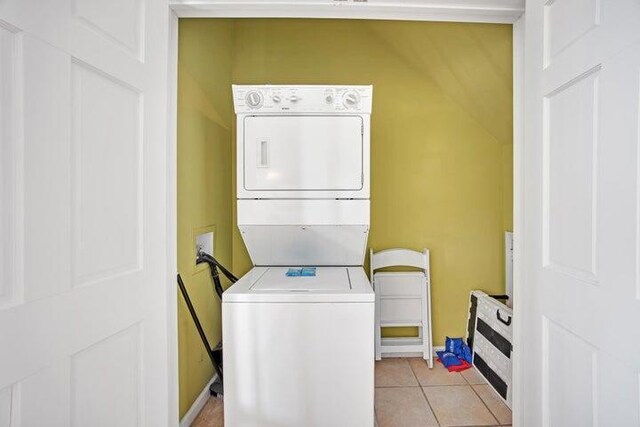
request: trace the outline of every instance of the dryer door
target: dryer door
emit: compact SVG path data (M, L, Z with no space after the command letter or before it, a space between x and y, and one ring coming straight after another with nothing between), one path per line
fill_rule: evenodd
M277 192L296 191L357 191L363 189L363 120L361 116L298 115L294 116L265 116L244 116L244 134L243 149L244 167L243 186L246 191L273 191Z

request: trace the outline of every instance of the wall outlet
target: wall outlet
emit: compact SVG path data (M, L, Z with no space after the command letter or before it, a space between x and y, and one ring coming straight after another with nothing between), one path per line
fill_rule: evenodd
M199 234L196 236L194 257L195 256L197 259L197 255L200 250L210 255L215 257L214 248L214 233L215 232L212 231Z

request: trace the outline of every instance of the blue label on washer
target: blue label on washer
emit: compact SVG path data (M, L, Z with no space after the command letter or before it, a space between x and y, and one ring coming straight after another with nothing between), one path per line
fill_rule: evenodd
M289 268L285 275L288 277L312 277L316 276L316 267L304 267L302 268Z
M306 267L301 269L301 276L313 277L316 276L316 268L314 267Z

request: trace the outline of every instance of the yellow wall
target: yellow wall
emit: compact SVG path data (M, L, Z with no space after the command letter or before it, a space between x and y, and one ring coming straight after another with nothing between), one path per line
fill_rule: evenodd
M215 345L220 339L220 305L212 288L208 267L194 265L194 239L198 232L214 230L216 256L224 265L232 265L232 207L231 160L232 138L231 132L233 112L231 98L232 40L232 22L216 20L215 25L203 20L181 20L179 30L178 119L178 267L211 344ZM184 415L213 374L213 369L182 297L178 295L180 416Z
M373 84L371 231L368 245L376 250L393 247L431 248L433 316L435 344L443 344L445 335L459 336L464 334L468 296L470 289L483 289L489 292L504 292L503 232L512 228L512 193L510 159L512 143L512 57L511 26L500 25L374 21L304 20L237 20L234 29L235 41L233 83ZM245 273L251 264L239 234L234 228L233 255L234 272Z
M187 68L200 89L187 91L186 73L180 73L181 116L179 148L181 176L186 173L194 183L206 179L197 175L186 155L199 164L205 161L223 168L218 147L210 153L203 152L204 139L211 140L210 144L226 148L230 159L235 155L229 150L233 132L229 87L223 87L230 80L238 84L373 84L371 229L369 245L376 250L397 246L418 249L431 248L435 344L442 344L445 335L456 336L464 335L468 294L471 289L504 292L503 231L512 229L512 119L511 26L503 25L376 21L239 19L180 22L180 69ZM187 189L188 204L180 208L190 217L207 216L202 222L180 226L180 232L189 232L189 227L216 224L218 232L217 255L224 261L230 260L235 274L243 274L252 266L235 224L235 183L232 164L226 164L226 175L206 176L221 186L228 185L228 200L216 199L198 189ZM181 316L181 411L187 408L210 374L201 360L201 348L191 324ZM212 337L219 337L219 321L216 308L207 323ZM203 288L210 303L212 295L205 275L200 274L201 281L192 285ZM179 235L180 253L188 249ZM194 203L205 196L209 206ZM185 111L195 107L188 120ZM200 368L186 367L193 362ZM208 212L192 212L201 208Z

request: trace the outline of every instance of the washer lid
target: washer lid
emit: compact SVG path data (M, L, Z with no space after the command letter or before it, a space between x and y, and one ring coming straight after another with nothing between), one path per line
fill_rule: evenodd
M223 304L246 303L341 303L349 302L356 303L374 303L375 295L367 277L362 267L316 267L316 277L298 276L290 277L285 274L292 267L271 266L269 267L255 267L223 293Z
M351 283L347 268L343 267L331 268L316 268L316 276L287 276L288 267L269 267L259 280L254 283L251 287L251 291L287 291L291 292L328 291L348 291L352 289Z

